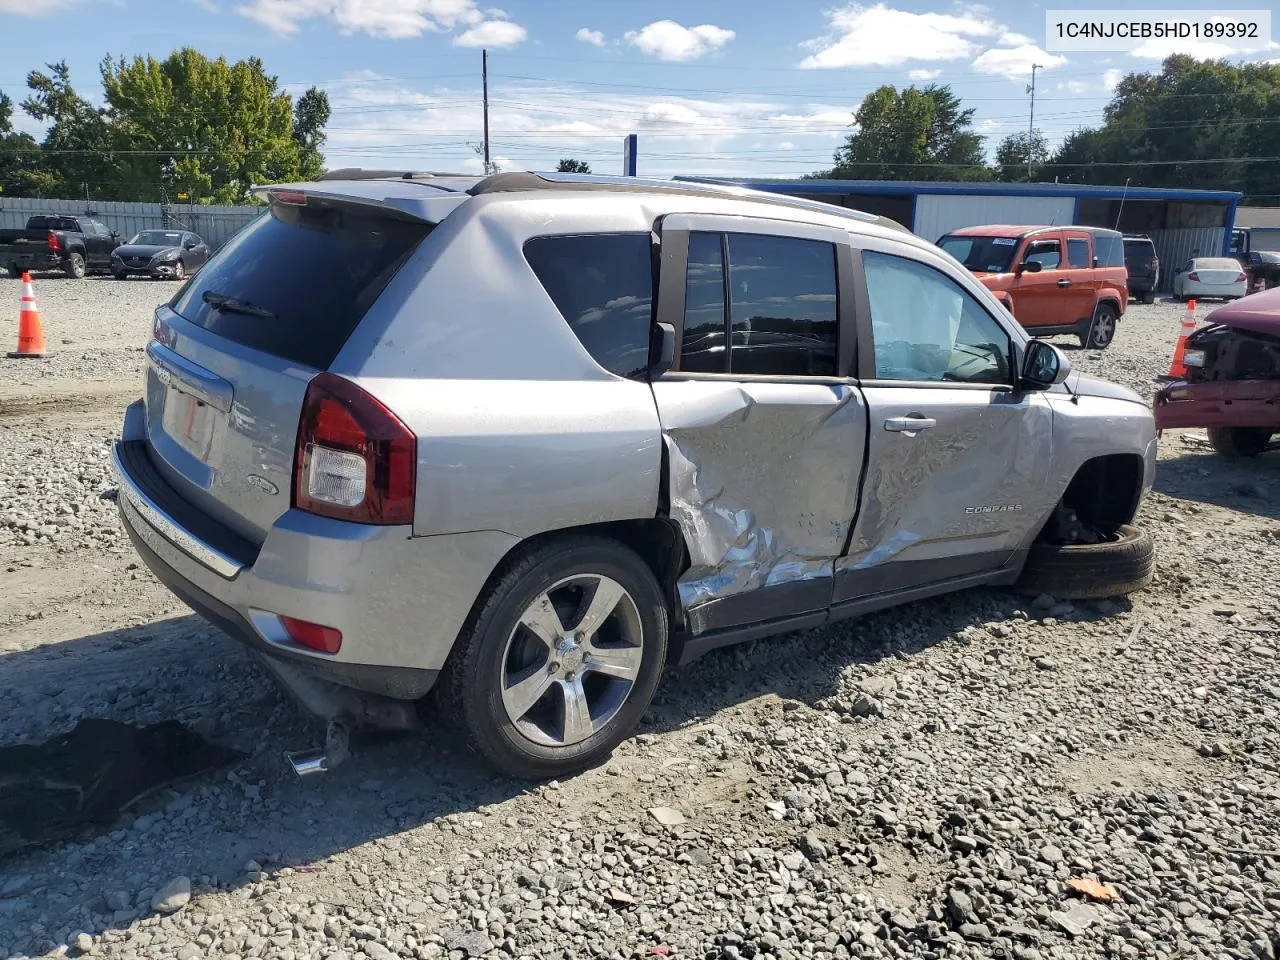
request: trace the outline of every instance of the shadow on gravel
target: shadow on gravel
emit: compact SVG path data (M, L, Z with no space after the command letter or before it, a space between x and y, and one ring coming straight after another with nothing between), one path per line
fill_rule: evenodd
M353 743L352 757L333 772L301 780L286 770L283 751L319 744L323 730L297 713L274 689L241 648L193 615L0 656L0 730L15 720L22 739L42 739L73 725L59 712L44 730L23 722L33 696L75 697L74 690L93 691L89 712L100 702L115 720L148 724L170 716L249 755L228 773L201 777L150 797L109 827L109 838L52 845L8 859L0 889L0 932L12 920L10 942L0 933L0 949L38 952L58 946L60 932L116 930L153 913L151 896L177 876L192 878L195 894L217 891L250 894L246 864L323 871L365 879L354 865L323 862L352 848L429 824L463 849L486 807L532 791L522 815L498 812L513 835L558 807L556 791L502 777L456 745L457 739L439 722L430 723L427 735ZM1025 610L1025 599L1003 591L977 590L914 604L907 613L887 611L844 623L719 650L667 677L640 729L661 752L663 734L692 723L711 722L727 708L768 694L813 704L834 695L848 699L858 691L841 683L842 673L889 658L905 658L943 641L969 642L964 629ZM22 934L51 901L68 926ZM598 778L614 792L626 784L593 770L580 778ZM1102 616L1081 608L1082 620ZM987 639L987 654L1000 645Z
M1176 440L1182 450L1179 456L1161 458L1157 469L1155 489L1167 496L1225 507L1243 513L1280 520L1280 463L1280 449L1273 448L1258 457L1238 460L1229 460L1214 453L1206 440L1182 434Z

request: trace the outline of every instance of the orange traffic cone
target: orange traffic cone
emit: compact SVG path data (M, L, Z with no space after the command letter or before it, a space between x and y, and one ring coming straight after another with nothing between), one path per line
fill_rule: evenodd
M1197 302L1193 299L1189 299L1179 335L1172 358L1168 375L1169 379L1178 379L1184 377L1186 373L1184 358L1187 338L1196 330L1195 311Z
M41 358L52 356L46 349L40 317L30 273L25 271L22 276L22 293L20 307L17 350L6 355L11 358Z

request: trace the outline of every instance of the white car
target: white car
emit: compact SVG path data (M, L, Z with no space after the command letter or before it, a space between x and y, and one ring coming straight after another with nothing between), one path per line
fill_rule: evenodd
M1173 279L1173 293L1176 300L1183 302L1189 299L1220 298L1225 300L1243 297L1247 294L1247 278L1240 265L1235 259L1223 257L1198 257L1187 261L1176 270Z

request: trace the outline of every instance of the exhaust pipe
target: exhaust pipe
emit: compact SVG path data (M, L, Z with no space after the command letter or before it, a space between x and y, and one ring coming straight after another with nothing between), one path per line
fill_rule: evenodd
M325 750L313 750L302 752L285 752L285 758L297 776L304 777L326 772L330 769Z

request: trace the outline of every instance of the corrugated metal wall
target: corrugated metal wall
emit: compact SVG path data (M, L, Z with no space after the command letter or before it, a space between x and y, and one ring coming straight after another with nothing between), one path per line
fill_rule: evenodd
M54 200L23 198L0 198L0 229L21 229L30 216L36 214L84 215L87 211L126 239L141 230L150 228L179 227L197 233L216 250L241 228L267 210L266 206L170 205L166 210L161 204L110 201Z
M954 195L918 195L912 231L929 242L935 242L947 232L961 227L988 224L1067 225L1074 221L1074 198L1049 197Z
M1210 257L1222 256L1224 229L1220 227L1199 227L1193 228L1166 229L1151 231L1150 235L1160 261L1160 275L1157 289L1161 292L1171 292L1172 275L1176 268L1195 256Z

